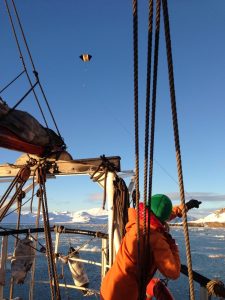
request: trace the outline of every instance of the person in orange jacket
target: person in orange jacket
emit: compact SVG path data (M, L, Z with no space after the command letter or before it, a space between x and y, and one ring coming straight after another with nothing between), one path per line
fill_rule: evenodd
M146 288L146 300L153 299L154 296L156 300L164 300L164 299L168 300L172 300L174 299L170 291L167 287L163 280L161 280L158 278L152 278L148 284ZM168 221L170 221L177 217L182 217L182 209L183 205L181 205L173 207L170 217ZM198 208L201 203L201 202L195 199L190 199L185 205L186 211L188 211L193 208ZM168 230L167 230L169 233L169 225L164 224L166 225L164 226L168 226Z
M142 262L147 268L148 271L147 278L148 283L153 277L157 269L161 272L161 274L171 279L177 279L180 274L180 262L179 251L174 239L172 237L167 231L165 225L165 221L169 220L173 216L182 214L181 207L176 207L172 210L172 202L166 195L158 194L151 197L150 230L150 251L148 259L144 262ZM142 266L137 264L138 256L137 234L136 215L136 210L133 208L129 208L128 213L128 218L129 220L126 226L126 233L123 239L115 260L112 266L104 278L100 290L100 296L101 300L137 300L139 296L139 271ZM140 204L139 208L140 222L140 253L144 253L143 224L143 204Z

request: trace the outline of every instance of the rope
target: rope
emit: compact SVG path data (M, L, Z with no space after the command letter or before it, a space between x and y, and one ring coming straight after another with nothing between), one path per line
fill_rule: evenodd
M0 94L4 91L13 83L26 71L24 70L17 76L9 83L1 90L0 89Z
M221 297L225 298L225 286L223 282L218 280L211 280L211 281L207 283L206 287L209 295L215 296L217 297Z
M100 156L100 157L102 160L101 164L98 167L89 178L93 180L93 182L101 181L100 180L104 175L104 187L103 200L102 209L105 209L106 199L106 195L107 193L106 188L107 176L109 171L114 173L115 175L115 168L114 164L109 161L105 156L105 155ZM98 173L100 173L96 176L94 176Z
M129 194L128 189L123 179L118 177L117 176L113 183L114 184L114 188L113 207L114 207L113 214L113 219L115 223L119 225L119 230L121 239L125 234L125 226L128 221L128 216L129 198ZM114 233L114 228L112 232Z
M149 126L150 104L150 94L151 74L151 70L152 42L152 38L153 16L153 0L149 0L149 11L148 32L148 42L147 63L147 69L146 90L146 107L145 128L145 141L144 162L144 191L143 196L144 202L143 200L144 210L144 224L143 233L145 237L146 231L146 214L147 192L147 187L148 167L148 163L149 141Z
M96 238L96 236L95 236L91 238L87 241L86 241L83 243L76 249L69 254L68 257L72 256L74 254L79 253L79 250L83 248L85 245L89 244L92 240ZM71 249L71 246L70 247Z
M49 220L48 213L47 198L45 186L46 175L45 173L44 166L40 166L38 170L38 180L40 187L40 196L42 207L43 218L44 224L44 228L46 243L46 249L48 265L50 284L51 295L52 299L53 299L61 300L60 293L58 279L56 268L53 251L52 246L52 240L51 236Z
M24 193L22 191L18 194L17 199L17 207L18 213L17 224L16 229L19 230L20 228L21 212L21 206L22 198L24 198ZM10 282L10 296L11 300L13 298L14 288L14 279L15 278L11 277ZM18 240L18 235L17 233L14 245L14 248L16 248L19 238Z
M26 182L29 178L31 171L29 163L26 166L19 170L18 174L16 176L5 193L2 197L0 201L0 210L2 207L2 210L0 218L0 222L1 222L19 194L22 193L22 189ZM4 207L5 202L6 202L9 195L16 184L18 184L18 186L15 193L14 194L7 204Z
M189 238L187 222L187 216L185 208L185 197L183 179L182 170L181 155L179 139L178 123L177 116L176 104L175 89L174 83L173 64L172 58L171 41L170 36L169 17L168 13L167 0L162 0L164 20L165 36L167 52L168 71L169 77L170 92L171 104L173 123L176 154L177 166L179 183L181 203L183 204L182 214L183 216L183 224L185 241L187 260L188 272L190 291L190 299L193 300L195 299L194 293L194 289L192 269L192 264Z
M48 101L38 77L38 73L36 70L32 57L24 32L20 19L18 13L14 0L12 0L12 2L17 19L22 35L27 51L30 58L31 63L33 68L33 72L36 77L39 84L40 89L44 98L46 104L48 108L49 112L51 116L56 129L59 136L60 138L61 136L56 122L50 107Z
M136 199L136 209L137 243L137 267L139 275L139 289L140 293L138 294L141 294L141 269L138 267L141 265L140 240L140 233L139 210L139 131L138 122L139 124L138 115L139 111L138 104L138 0L133 0L133 48L134 54L133 52L134 71L133 69L134 75L134 117L135 129L134 127L135 133L135 171L136 175L135 177Z
M144 260L145 262L149 257L149 253L152 254L151 250L150 239L150 219L151 203L152 189L153 167L154 146L155 128L155 123L156 101L157 82L158 72L158 60L159 44L160 22L160 17L161 1L157 0L156 5L156 14L155 23L156 21L155 30L155 38L154 57L153 80L152 100L151 117L151 136L150 143L149 166L149 180L148 185L149 183L148 198L148 224L147 245L145 245L146 241L145 242L146 232L146 202L147 186L146 188L144 200L144 250L145 248L144 255L145 255ZM144 277L144 282L147 283L147 278L149 279L147 267L146 263L143 267ZM144 298L146 286L144 284L142 292L142 297ZM153 13L153 3L150 3L150 13L154 14ZM151 256L150 259L151 261Z
M161 1L157 0L156 13L156 18L155 39L154 59L153 80L152 100L151 117L151 130L150 149L150 153L149 164L150 162L149 169L149 182L148 199L151 200L152 192L152 187L153 169L154 149L155 128L155 124L156 104L156 95L157 87L158 67L158 60L159 44L160 24L160 17ZM151 208L151 205L149 205L149 208Z
M16 42L17 47L19 52L20 58L22 62L23 67L28 80L31 87L31 89L33 85L27 70L23 56L23 55L19 42L16 32L14 24L12 17L7 0L5 0L5 4L7 9L8 14L12 28L13 32ZM48 128L48 125L42 109L36 93L34 89L32 89L34 96L39 108L41 113L44 120L44 122L47 128Z

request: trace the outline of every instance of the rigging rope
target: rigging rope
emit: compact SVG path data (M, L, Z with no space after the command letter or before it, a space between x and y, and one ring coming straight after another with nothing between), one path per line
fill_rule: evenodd
M137 259L137 273L139 274L138 279L139 277L139 289L141 292L141 271L139 267L140 265L141 254L140 251L140 235L139 212L139 131L138 122L139 124L138 117L138 0L133 0L133 59L134 67L133 71L134 79L134 121L135 129L134 127L135 135L135 187L137 192L136 193L136 220L137 226L136 224L137 230L137 254L138 252Z
M26 71L24 70L10 82L1 90L0 89L0 94L4 91L13 83Z
M31 87L32 88L33 86L31 79L27 70L26 65L24 60L23 55L19 42L15 28L15 26L12 17L9 7L8 2L9 1L5 0L5 4L7 9L8 14L12 28L13 32L16 42L17 47L19 52L20 58L22 62L23 67L30 85ZM37 103L41 113L44 120L44 122L47 128L48 128L48 125L42 109L36 93L34 89L32 89L34 95L35 99Z
M150 140L150 144L149 165L149 184L148 197L149 201L151 202L152 190L153 169L154 149L155 128L155 124L156 104L156 97L157 87L158 67L158 60L159 44L160 24L160 17L161 1L157 0L156 11L156 18L155 39L154 59L153 80L152 100L151 115L151 131L150 136L151 136ZM150 203L149 208L151 207L151 203L150 202Z
M151 71L152 63L151 59L152 55L152 46L153 14L153 0L149 0L149 9L148 30L148 41L147 62L147 69L146 90L146 106L145 127L145 138L144 159L144 190L143 195L144 217L144 224L143 233L145 237L146 231L146 212L147 194L147 190L148 182L147 184L148 173L148 169L149 137L149 125L150 105L150 101L151 79Z
M13 5L14 9L17 19L22 35L27 51L30 58L31 63L33 68L33 72L38 80L37 80L41 91L48 109L51 116L56 129L59 136L61 137L61 135L60 133L56 122L50 107L46 96L42 86L39 79L38 73L36 70L32 57L24 32L21 21L19 17L18 13L14 0L11 0Z
M147 230L147 246L146 243L146 213L147 191L147 183L146 186L144 201L144 226L143 230L144 234L144 246L145 252L144 250L145 261L147 261L149 254L152 255L150 241L150 219L151 203L152 189L153 167L154 146L155 126L155 122L156 100L157 82L158 72L158 59L159 45L160 23L160 18L161 0L156 1L155 34L154 60L153 75L152 100L151 115L151 127L150 142L149 165L149 171L148 194L148 220L147 225L148 223ZM144 283L142 291L142 297L145 298L145 290L147 282L147 277L149 280L149 276L147 276L147 267L145 264L143 267L143 275ZM153 4L150 0L150 12L151 14L153 9ZM149 128L149 124L148 125Z
M35 280L36 261L36 256L35 256L33 261L31 273L30 287L29 292L29 299L33 299L34 283L35 283L34 278ZM37 229L39 226L40 215L41 209L41 202L39 190L36 193L37 198L38 196L38 206L36 219L35 226ZM40 244L38 240L38 232L36 232L35 237L35 239L33 236L34 242L34 246L37 247L37 241ZM34 189L32 192L32 201L33 199L34 193ZM33 184L34 182L34 176L33 178ZM43 249L43 244L42 247L41 249Z
M162 0L163 9L164 23L165 35L167 54L168 72L169 76L170 94L171 102L172 118L173 120L174 136L176 153L177 167L179 183L181 203L182 203L183 207L182 211L183 223L185 242L187 258L188 274L189 279L190 295L190 299L193 300L195 299L194 292L192 265L190 246L189 236L188 232L187 217L185 206L185 197L183 179L182 168L181 155L179 137L178 125L176 105L175 87L174 82L173 66L172 55L171 40L170 36L169 17L168 13L167 0Z
M19 170L18 174L17 174L12 182L8 188L5 193L0 200L0 210L1 208L0 222L1 222L14 202L20 193L22 193L22 189L26 182L29 178L31 171L30 166L32 166L28 163L26 166ZM16 191L12 197L4 207L4 205L8 198L12 190L18 183L18 186L16 190Z
M22 191L18 194L17 199L17 210L18 214L17 223L16 229L19 230L20 228L21 212L21 206L22 200L25 196L23 191ZM10 299L13 299L14 285L14 279L15 278L11 277L10 282ZM19 237L18 239L18 235L17 233L14 245L14 248L16 248L18 243ZM17 187L16 188L17 190Z
M45 184L46 179L45 166L43 165L38 168L37 172L39 185L40 197L42 208L43 218L44 228L46 243L46 249L48 265L49 274L50 282L50 287L52 300L54 299L61 300L59 285L57 272L55 262L53 250L52 245L52 241L50 229L48 210L47 199Z

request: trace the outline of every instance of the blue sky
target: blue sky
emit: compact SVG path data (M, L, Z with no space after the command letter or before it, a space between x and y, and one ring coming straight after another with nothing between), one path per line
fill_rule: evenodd
M42 0L38 1L15 1L32 55L43 86L61 133L74 159L97 157L103 154L121 156L121 170L130 170L134 168L134 139L132 17L132 1L86 0ZM224 36L225 20L225 0L217 0L216 5L208 0L169 0L169 7L177 106L185 191L189 197L197 197L203 201L202 210L212 210L224 206L225 194L225 144L224 140L225 124L224 114L225 108L225 40ZM172 199L177 199L178 187L169 93L163 29L160 38L159 69L157 100L153 193L165 193L173 195ZM75 210L101 206L102 190L86 176L58 178L47 183L49 204L49 210ZM1 75L0 80L0 89L4 86L22 71L22 67L3 2L0 9L0 37L2 46L0 60ZM147 33L148 1L139 1L139 73L140 167L142 167L144 148L144 128L146 79ZM29 87L25 77L18 80L16 84L0 96L12 107ZM29 96L20 107L34 116L42 123L42 119L32 96ZM0 149L1 163L14 162L21 153ZM83 63L79 58L80 53L89 53L93 56L90 63ZM143 175L140 171L140 188L143 195L142 181ZM32 70L25 54L27 66L31 74ZM43 105L48 120L53 127L45 106ZM5 184L0 187L0 194L4 192Z

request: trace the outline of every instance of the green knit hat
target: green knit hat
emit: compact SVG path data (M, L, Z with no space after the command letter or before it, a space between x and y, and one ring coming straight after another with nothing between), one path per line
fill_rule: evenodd
M158 219L162 222L166 221L169 218L172 211L172 203L170 199L170 198L163 194L155 194L157 195L153 195L151 199L151 210Z

